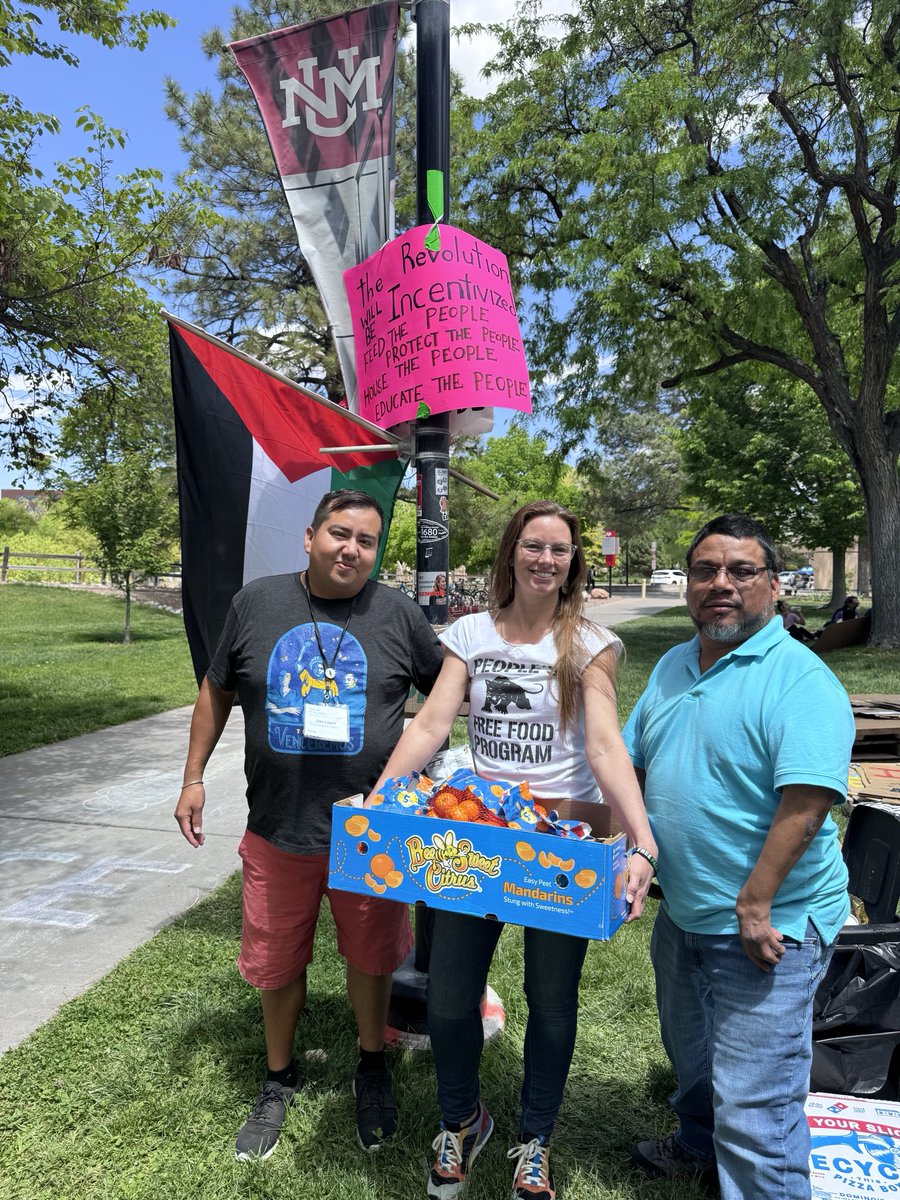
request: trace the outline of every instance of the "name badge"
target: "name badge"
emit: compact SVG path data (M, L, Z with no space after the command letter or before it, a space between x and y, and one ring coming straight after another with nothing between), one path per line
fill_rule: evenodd
M308 738L345 744L350 741L349 726L349 705L332 702L331 704L305 704L303 714L303 735Z

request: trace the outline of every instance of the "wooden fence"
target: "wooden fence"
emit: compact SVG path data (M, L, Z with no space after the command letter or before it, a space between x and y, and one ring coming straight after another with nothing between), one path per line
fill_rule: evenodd
M0 560L0 583L7 582L11 573L24 572L34 572L75 575L71 582L78 584L84 583L86 574L99 575L101 584L106 584L106 572L95 559L82 553L68 554L45 554L23 551L13 553L8 545L3 547L2 556ZM157 576L147 577L154 581L154 586L158 586L160 580L173 580L172 586L179 586L181 578L181 563L174 563L170 572ZM26 560L21 562L14 562L10 560Z

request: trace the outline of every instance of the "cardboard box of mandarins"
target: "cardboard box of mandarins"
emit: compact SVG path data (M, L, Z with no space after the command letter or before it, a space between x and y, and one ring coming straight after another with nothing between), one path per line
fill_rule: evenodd
M333 888L381 897L599 940L609 939L628 916L625 897L626 837L618 830L607 805L560 801L557 807L562 817L586 821L592 826L593 839L582 840L489 825L361 807L361 797L339 801L334 807L328 884Z

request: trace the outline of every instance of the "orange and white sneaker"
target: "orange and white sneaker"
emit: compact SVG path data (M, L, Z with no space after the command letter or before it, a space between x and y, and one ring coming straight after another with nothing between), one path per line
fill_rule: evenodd
M536 1136L527 1142L517 1144L508 1153L508 1158L516 1160L512 1192L513 1200L555 1200L556 1194L549 1162L549 1147L545 1138Z
M441 1130L432 1144L437 1156L429 1177L427 1193L432 1200L452 1200L459 1196L465 1186L473 1162L493 1132L493 1121L483 1103L477 1115L470 1125L457 1132L447 1129L442 1122Z

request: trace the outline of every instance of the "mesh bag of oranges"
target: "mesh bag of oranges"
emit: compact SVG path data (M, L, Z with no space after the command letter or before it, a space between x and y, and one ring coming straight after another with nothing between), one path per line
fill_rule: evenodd
M424 775L416 773L388 780L370 802L373 807L460 822L470 822L532 832L543 832L582 839L590 836L590 826L582 822L565 821L532 796L528 782L516 783L499 780L485 780L469 769L456 770L446 781L436 783Z

